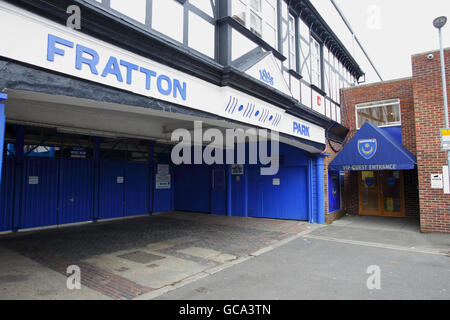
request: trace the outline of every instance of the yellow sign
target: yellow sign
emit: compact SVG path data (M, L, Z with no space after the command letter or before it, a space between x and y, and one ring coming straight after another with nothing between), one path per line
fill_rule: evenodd
M391 212L395 211L394 210L394 199L390 197L386 198L386 211Z
M450 136L450 129L442 129L442 136Z

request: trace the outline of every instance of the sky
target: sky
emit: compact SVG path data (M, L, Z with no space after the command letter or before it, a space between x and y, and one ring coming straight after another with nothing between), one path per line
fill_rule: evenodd
M434 18L444 15L450 19L450 0L335 0L347 18L357 36L362 43L384 80L391 80L411 76L411 55L439 49L439 40L438 31L433 26ZM313 4L324 17L338 36L343 38L349 52L354 53L362 68L366 73L366 82L376 82L380 80L370 65L356 46L354 52L350 34L332 5L330 0L310 0ZM450 20L443 29L443 47L450 47Z
M433 26L432 22L436 17L445 15L450 19L450 0L335 0L352 26L354 31L368 53L384 80L391 80L411 76L411 55L439 49L439 42L438 31ZM366 74L366 82L375 82L380 81L375 72L357 45L353 45L351 34L340 17L330 0L310 0L316 8L357 61ZM139 3L145 7L145 0L134 3L132 10L129 3L122 0L111 0L111 6L118 5L123 9L127 8L135 13L139 13ZM444 47L450 47L450 20L443 29L443 39ZM190 0L197 5L202 4L210 4L209 0ZM174 28L175 32L180 28Z

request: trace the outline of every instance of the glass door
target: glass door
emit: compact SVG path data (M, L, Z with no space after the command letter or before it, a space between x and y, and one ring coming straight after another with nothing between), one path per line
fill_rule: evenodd
M379 173L381 184L382 199L383 211L383 216L401 217L405 216L404 210L403 187L403 173L400 171L384 171Z
M399 171L364 171L359 173L359 212L363 215L372 215L398 217L405 217L403 182L403 172Z
M359 208L360 214L373 215L381 215L382 213L380 203L380 191L377 172L373 171L364 171L359 174L360 195Z

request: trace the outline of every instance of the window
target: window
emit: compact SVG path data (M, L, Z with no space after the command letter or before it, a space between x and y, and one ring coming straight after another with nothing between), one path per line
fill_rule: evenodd
M401 120L400 99L392 99L394 100L389 100L374 102L364 103L356 105L356 117L358 130L360 128L367 122L371 123L379 127L397 126L401 125Z
M318 88L322 88L322 66L321 47L320 43L313 38L311 36L311 63L312 84L318 87Z
M147 1L143 0L134 1L132 6L127 3L128 2L118 0L110 0L110 7L127 16L143 24L145 24L146 20L146 2Z
M233 18L234 18L268 43L273 47L276 48L277 40L277 27L276 0L232 0L232 6Z
M162 33L167 36L179 42L183 43L183 25L184 17L183 19L184 10L183 6L178 2L174 0L153 0L152 3L153 4L152 11L152 28L157 31Z
M296 70L297 66L296 55L296 39L295 35L296 25L295 18L294 16L290 14L289 17L288 27L289 47L289 59L290 69L295 70Z

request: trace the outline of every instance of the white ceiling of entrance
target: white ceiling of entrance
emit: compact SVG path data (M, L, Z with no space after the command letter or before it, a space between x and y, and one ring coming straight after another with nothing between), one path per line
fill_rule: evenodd
M173 130L180 128L192 130L194 121L202 121L204 130L208 128L217 128L221 130L228 128L241 128L246 129L251 127L229 120L214 120L187 115L107 102L101 102L85 99L18 90L7 89L8 99L5 105L6 118L8 123L17 123L35 126L55 128L60 132L93 136L133 138L151 140L162 143L171 143L171 134ZM321 151L291 138L280 137L280 141L313 153Z

